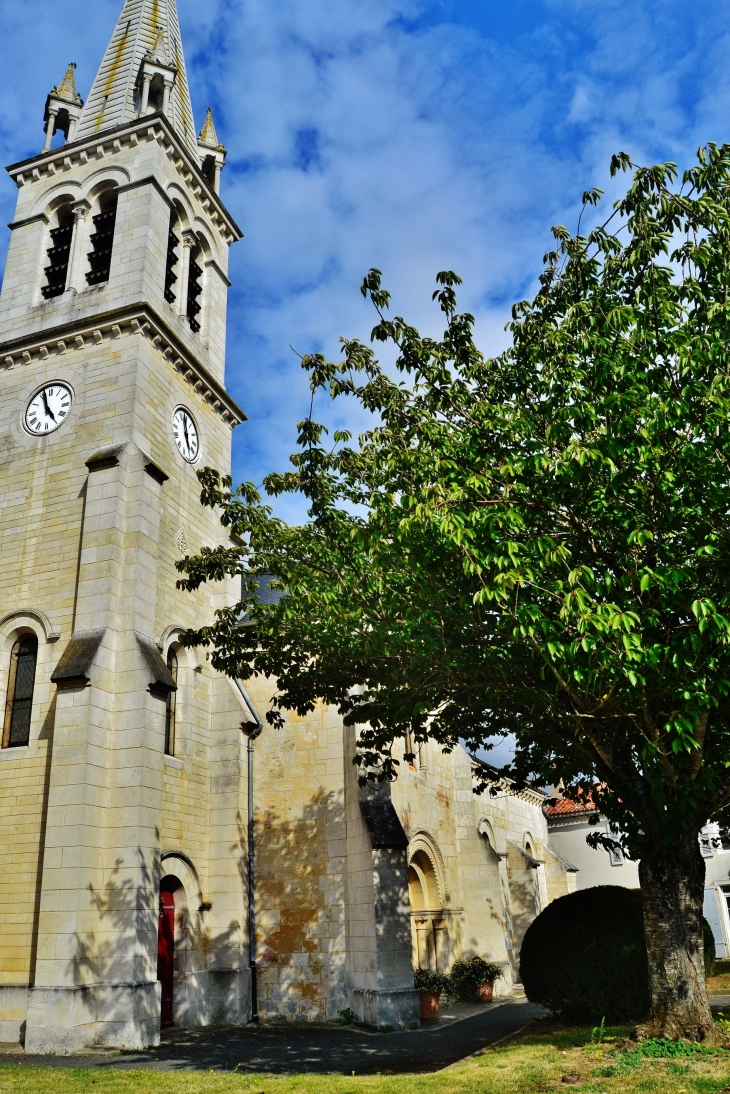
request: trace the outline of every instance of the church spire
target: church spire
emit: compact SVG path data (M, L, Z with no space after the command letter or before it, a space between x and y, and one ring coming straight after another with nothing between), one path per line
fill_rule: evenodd
M52 93L57 99L76 104L80 104L81 100L77 92L75 77L76 64L73 62L69 64L66 74L58 87L53 89Z
M46 133L44 152L50 148L53 135L59 130L63 131L67 140L73 140L83 105L83 101L77 92L75 78L76 63L69 63L65 76L58 87L54 87L47 97L44 118L44 125Z
M208 106L205 122L199 136L199 144L205 148L222 149L222 147L219 143L213 120L212 109Z
M202 172L207 181L212 184L216 193L220 193L220 175L226 159L226 151L223 145L219 142L212 116L212 110L208 106L205 123L198 138L198 148Z
M81 115L76 134L77 138L87 137L133 120L141 115L159 110L166 114L172 126L193 154L197 153L196 131L192 111L175 0L125 0L121 14Z

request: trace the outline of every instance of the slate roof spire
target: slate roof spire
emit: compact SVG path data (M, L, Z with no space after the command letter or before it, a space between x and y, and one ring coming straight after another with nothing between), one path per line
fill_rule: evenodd
M208 107L205 121L199 137L198 143L204 147L217 149L222 148L218 140L212 114L212 109Z
M53 89L51 93L54 97L74 104L82 102L76 88L75 75L76 65L73 61L69 65L65 75L58 87Z
M81 115L76 134L76 138L85 138L133 120L142 114L163 109L171 124L193 155L197 156L197 142L175 0L126 0ZM145 83L147 87L147 100L145 104Z

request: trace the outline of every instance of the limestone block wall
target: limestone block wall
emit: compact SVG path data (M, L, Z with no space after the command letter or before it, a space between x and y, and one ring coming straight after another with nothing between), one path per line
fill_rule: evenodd
M351 729L344 733L345 744L343 768L348 866L347 877L347 934L348 960L346 970L347 1005L352 1006L353 991L375 991L378 987L378 964L376 947L373 942L376 935L375 880L373 868L373 854L371 840L360 810L360 789L358 785L358 773L352 762L355 752L355 730Z
M0 686L5 694L10 651L20 627L39 635L39 653L30 744L0 751L0 777L6 790L1 807L14 810L0 837L0 855L15 880L3 893L0 912L9 927L0 959L1 1017L17 1031L23 1021L27 984L55 983L54 962L76 963L78 983L113 974L132 981L155 980L156 914L153 895L159 879L159 856L167 845L184 850L204 873L210 858L211 707L215 675L206 664L182 666L181 718L190 728L179 737L187 761L162 761L163 702L148 695L134 630L156 641L209 619L216 603L234 595L229 588L189 595L176 589L175 559L185 550L215 543L221 530L214 514L200 508L194 470L180 458L173 443L170 421L175 400L184 400L198 418L204 459L226 470L231 431L140 332L122 336L106 338L28 368L14 367L6 371L0 404L7 427L0 434L0 487L7 502L0 516L0 603L17 607L0 626ZM58 696L49 679L74 630L107 627L91 692ZM31 438L21 426L27 398L43 381L68 381L77 397L66 425L45 439ZM118 458L124 466L90 474L85 464L101 447L128 444ZM121 894L142 884L148 924L145 937ZM93 877L71 872L76 847L94 858ZM242 914L239 867L230 862L240 898L236 929L228 922L220 933L241 931ZM149 457L170 477L159 485L142 468ZM57 788L50 818L53 837L44 834L51 785ZM62 905L75 887L78 919ZM56 746L60 726L71 734L60 752ZM54 870L64 884L52 898ZM105 929L91 921L101 908ZM231 721L239 737L240 708ZM133 933L141 945L139 952L128 942ZM108 1038L118 1037L111 1022Z
M239 694L196 653L181 656L176 756L163 757L165 701L151 686L150 665L136 636L167 653L183 629L210 621L214 609L237 597L231 582L190 595L176 590L175 560L221 539L217 515L200 507L195 468L182 459L173 441L172 413L183 404L196 420L200 441L199 463L229 470L231 427L240 416L223 391L228 247L240 234L215 196L208 192L167 123L159 118L136 122L50 152L10 169L19 195L0 302L2 388L0 410L0 694L6 694L10 651L18 635L32 631L40 640L30 739L26 746L0 750L0 867L6 880L0 903L0 1037L16 1038L27 1021L30 1048L67 1051L93 1043L147 1045L159 1035L159 986L156 980L158 885L165 869L181 882L176 979L178 1015L191 1023L243 1020L248 1004L243 853L246 782L240 722L246 713ZM176 209L181 232L193 233L203 269L202 329L196 333L163 294L171 210ZM119 195L109 282L90 288L85 277L94 215L104 192L113 187ZM75 399L64 426L46 437L30 437L22 422L31 395L51 381L67 383ZM57 211L73 207L75 224L65 293L49 301L41 293ZM58 692L50 679L73 635L99 629L104 632L81 680ZM101 448L108 459L86 467Z
M410 840L410 853L421 846L432 859L439 882L442 908L429 917L411 915L414 920L414 963L420 958L416 929L434 931L438 960L447 970L454 959L476 955L502 964L505 978L496 984L496 994L508 994L519 977L519 948L526 929L547 902L575 887L575 877L550 850L541 796L530 791L517 794L502 788L475 796L469 755L460 747L447 756L431 742L420 748L414 764L401 763L398 780L392 786L391 795ZM531 848L534 867L519 849Z
M420 838L423 842L424 850L434 865L439 899L437 917L421 917L413 924L416 937L414 948L414 963L418 963L417 931L434 935L433 943L426 939L427 950L435 949L435 964L447 971L454 959L461 957L463 947L462 932L464 907L457 819L460 807L459 794L462 788L455 781L452 757L443 755L431 742L421 747L418 760L413 766L401 762L399 777L391 789L392 799L411 843Z
M37 925L37 883L41 866L53 724L55 705L50 676L57 636L52 634L50 642L46 630L36 615L12 615L0 627L0 695L6 695L10 663L10 650L19 635L32 630L39 638L38 674L40 681L36 690L31 727L31 739L21 763L16 749L0 749L0 875L3 879L3 900L0 906L0 985L20 990L0 994L0 1036L3 1022L18 1024L24 1020L25 988L35 972L35 929Z
M257 931L259 1011L264 1018L277 1017L311 1021L333 1019L345 1005L347 849L343 770L343 736L341 719L321 704L306 718L291 713L280 732L267 727L255 744L256 861ZM253 679L245 685L259 711L266 711L272 694L268 682Z

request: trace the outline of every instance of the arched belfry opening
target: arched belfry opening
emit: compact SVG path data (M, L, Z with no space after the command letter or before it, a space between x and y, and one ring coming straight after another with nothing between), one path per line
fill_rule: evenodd
M173 207L170 216L167 246L165 274L164 297L169 304L174 305L177 297L176 284L178 280L178 274L176 268L179 263L179 254L178 250L180 245L179 224L180 217L177 209Z
M199 333L201 326L199 319L201 308L203 269L200 263L202 259L202 250L199 242L194 242L190 251L187 303L186 312L190 328L193 333Z
M50 299L62 295L65 290L68 276L72 241L74 229L74 216L70 203L62 206L54 214L55 226L50 229L50 237L51 245L46 251L48 264L45 268L46 283L41 290L45 299Z
M93 286L102 284L109 280L112 257L114 233L117 211L118 198L115 191L106 191L100 199L98 212L92 216L93 230L89 240L93 249L88 253L89 269L86 275L86 279L89 286Z

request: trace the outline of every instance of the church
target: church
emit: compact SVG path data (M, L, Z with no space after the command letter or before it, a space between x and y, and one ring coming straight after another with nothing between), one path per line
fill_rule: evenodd
M229 473L232 432L246 417L224 388L229 247L243 236L220 195L225 155L209 111L199 136L193 117L175 0L126 0L86 101L77 93L75 65L47 97L38 154L7 168L18 194L0 300L0 689L4 705L0 765L0 1041L21 1041L28 1052L68 1053L93 1046L140 1048L156 1044L165 1026L240 1025L252 1020L332 1021L344 1010L374 1028L408 1028L420 1023L413 967L449 968L453 959L478 954L503 966L496 992L509 995L519 980L519 948L525 929L546 903L576 887L576 869L550 845L540 789L515 791L495 774L491 793L474 796L474 761L460 749L448 756L426 745L393 784L377 791L356 785L354 732L324 705L304 719L291 714L283 730L260 729L275 685L267 680L235 681L215 673L201 652L181 648L180 634L209 621L216 608L238 602L240 590L232 580L191 594L176 589L175 561L225 535L213 512L200 506L196 469L209 465Z

